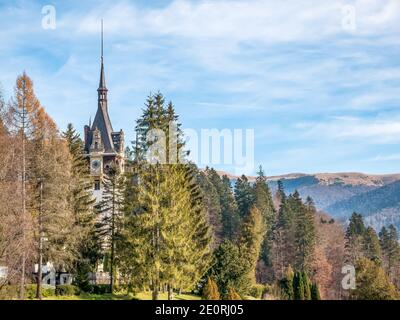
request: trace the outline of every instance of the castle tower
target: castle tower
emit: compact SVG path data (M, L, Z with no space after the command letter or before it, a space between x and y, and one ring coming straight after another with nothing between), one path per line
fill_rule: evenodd
M97 90L98 94L98 103L96 115L93 122L84 127L85 153L89 161L91 174L94 178L94 186L93 184L94 195L97 201L102 200L102 179L112 165L118 166L122 173L124 170L124 132L121 130L114 133L108 112L108 105L107 98L108 90L106 86L104 68L103 45L103 21L101 24L101 65L99 86Z

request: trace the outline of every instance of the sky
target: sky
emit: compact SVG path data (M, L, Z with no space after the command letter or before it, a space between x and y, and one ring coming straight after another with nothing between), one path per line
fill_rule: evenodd
M192 1L180 0L96 1L92 0L46 1L19 0L11 1L0 0L0 82L6 101L11 97L16 77L25 70L34 81L35 93L62 131L70 121L80 132L97 110L97 91L100 68L100 20L104 18L104 53L109 111L114 130L124 129L127 146L133 138L133 129L148 94L159 90L174 104L184 128L200 129L254 129L254 164L261 164L268 175L289 173L342 172L389 173L400 172L400 0L284 0L218 0ZM43 27L43 19L47 17L46 4L55 8L55 29ZM216 168L238 173L243 169L227 164L220 164ZM255 169L244 173L253 174Z

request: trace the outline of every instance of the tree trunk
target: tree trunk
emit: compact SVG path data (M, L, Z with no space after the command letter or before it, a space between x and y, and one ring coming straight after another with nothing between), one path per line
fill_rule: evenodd
M23 98L22 113L21 139L22 145L22 174L21 172L22 180L22 213L21 217L22 239L22 251L21 272L20 287L19 298L24 300L25 288L25 269L26 259L25 236L25 231L26 197L26 153L25 142L26 120L26 98L24 94ZM23 89L25 92L25 85Z
M38 266L37 285L36 298L41 300L42 298L41 286L42 282L42 275L43 253L43 228L42 224L43 206L42 207L43 201L43 182L41 179L40 184L40 201L39 222L39 255Z
M113 293L114 273L114 257L115 229L115 179L113 182L113 193L112 197L113 197L112 209L112 213L111 238L111 249L110 268L110 291L111 295Z
M168 285L168 300L173 300L173 290L171 285L169 283Z
M159 290L159 288L158 283L154 283L152 293L152 300L158 300Z

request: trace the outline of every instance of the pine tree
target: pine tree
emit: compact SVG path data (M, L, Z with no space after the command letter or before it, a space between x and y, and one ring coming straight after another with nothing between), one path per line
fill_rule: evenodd
M248 179L245 175L243 175L239 178L238 178L235 184L234 190L234 194L235 198L238 208L240 216L242 219L250 213L250 209L251 209L254 203L254 192L252 187Z
M363 257L356 261L356 289L351 291L350 298L360 300L395 300L399 299L399 294L395 287L378 263L375 262Z
M165 155L177 154L185 156L182 132L178 129L174 134L166 132L172 118L176 122L178 118L174 113L172 104L165 108L163 96L159 93L150 96L147 100L143 116L138 120L136 128L137 132L136 161L140 166L133 166L133 174L128 175L126 187L125 214L123 240L124 248L121 252L121 271L132 285L147 283L152 289L153 299L158 299L158 292L160 287L167 284L171 300L173 289L185 290L192 288L195 284L204 274L209 263L210 235L205 213L202 207L203 202L201 190L196 180L197 170L181 157L177 157L177 163L164 164ZM160 157L154 161L146 151L159 141L148 139L147 134L153 129L161 130L171 139L164 149L158 150Z
M391 280L397 283L398 270L400 265L400 246L398 240L398 235L396 227L393 225L391 225L387 228L383 227L380 233L379 232L381 250L383 259L383 265L388 273Z
M259 209L263 219L265 232L264 232L261 256L264 261L267 265L271 264L270 252L271 248L272 234L272 226L274 221L275 215L275 210L273 206L272 198L267 182L266 177L261 166L260 166L257 178L254 187L254 205Z
M363 256L363 244L364 236L366 229L363 220L362 215L354 212L350 218L348 227L346 231L346 240L345 238L346 244L345 244L347 259L349 263L354 263Z
M309 272L313 261L316 241L315 220L315 216L316 210L311 198L308 197L305 205L301 202L301 200L296 192L293 196L295 208L294 209L296 213L295 224L295 266L296 270Z
M262 216L258 208L253 207L243 221L241 227L241 234L239 240L239 247L243 258L247 261L248 265L247 277L250 284L255 284L256 282L255 274L257 262L260 255L261 247L265 229Z
M100 237L102 240L103 247L107 250L106 253L110 258L109 266L110 282L110 291L112 294L115 280L114 274L115 272L115 254L116 242L120 236L119 231L121 227L121 223L123 206L123 192L124 182L117 167L111 166L104 176L103 183L103 190L102 201L96 206L97 211L101 218L101 221L98 227Z
M222 185L220 191L221 216L222 222L222 230L223 238L229 240L235 240L237 236L240 219L237 206L234 197L231 186L230 180L225 174L222 178Z
M292 267L289 265L285 273L285 274L284 278L280 280L280 286L284 293L286 299L289 300L293 300L294 298L294 273Z
M375 231L372 227L368 227L365 232L363 242L364 240L364 253L366 257L372 260L379 262L381 261L381 251L379 239Z
M305 272L303 272L302 277L304 293L304 300L311 300L312 296L311 289L312 291L312 284L309 278L307 273Z
M207 167L203 172L199 173L198 177L198 181L203 195L203 204L206 210L209 223L212 230L213 238L213 246L215 247L219 245L223 240L223 230L221 210L221 202L219 188L219 177L215 170L211 169Z
M76 274L74 281L82 290L88 290L89 284L88 273L94 271L95 264L101 256L101 243L98 238L95 226L96 220L96 216L93 208L95 203L92 191L93 183L87 161L84 155L83 147L83 143L72 124L68 124L67 129L62 135L67 143L70 155L72 159L71 174L71 192L68 200L72 209L75 223L74 228L74 233L77 239L77 256L74 263L74 271Z
M207 281L203 289L202 299L207 300L220 300L220 295L218 289L218 287L214 280L210 277L208 277Z
M311 289L311 300L321 300L321 298L318 286L316 283L313 283Z
M241 254L237 245L229 241L224 241L214 252L212 266L208 273L216 282L223 298L229 294L229 287L234 287L239 294L246 294L250 286L249 280L247 275L249 266L247 261Z
M304 288L303 273L301 272L296 272L293 279L294 298L296 300L303 300L305 299L304 294Z

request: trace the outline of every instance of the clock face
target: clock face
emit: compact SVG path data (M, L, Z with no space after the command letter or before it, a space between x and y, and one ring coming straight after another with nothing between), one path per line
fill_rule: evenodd
M101 164L100 165L100 161L98 160L93 160L92 163L92 168L95 170L99 169Z

